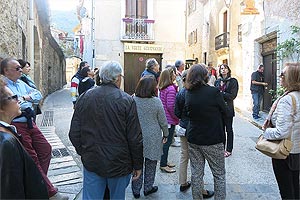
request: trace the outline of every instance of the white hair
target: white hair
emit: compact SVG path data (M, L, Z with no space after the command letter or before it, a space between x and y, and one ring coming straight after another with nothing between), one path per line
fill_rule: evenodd
M176 68L178 69L184 62L181 60L176 60L175 65Z
M158 66L158 63L156 59L154 58L150 58L146 60L146 68L152 70L157 64Z
M99 76L102 83L116 83L119 75L122 75L123 71L122 67L120 63L116 61L109 61L104 63L100 70Z

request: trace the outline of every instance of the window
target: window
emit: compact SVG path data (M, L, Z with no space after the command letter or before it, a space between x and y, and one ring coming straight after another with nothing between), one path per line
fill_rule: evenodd
M204 64L207 64L207 52L204 52L203 54L203 58Z
M227 16L227 12L226 10L223 14L223 33L226 33L227 32L228 20L227 22L228 18L227 20L228 14Z
M126 0L126 10L125 17L128 18L146 19L148 18L147 13L147 0Z
M238 42L242 42L242 24L241 24L239 25L238 26Z
M190 46L197 43L197 29L189 33L188 38L188 42L189 46Z
M196 10L196 0L188 0L188 15L189 15Z

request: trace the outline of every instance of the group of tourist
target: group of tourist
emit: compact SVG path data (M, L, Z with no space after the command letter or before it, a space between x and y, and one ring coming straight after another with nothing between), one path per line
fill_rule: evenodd
M124 74L122 66L117 61L108 61L96 72L95 81L93 80L94 74L86 62L81 62L77 74L72 78L71 89L74 110L69 133L70 140L81 157L83 165L83 199L125 199L125 191L130 182L134 198L140 198L142 186L144 197L158 191L158 186L154 185L157 164L159 160L161 172L176 173L175 166L168 158L170 146L174 139L174 132L181 138L181 154L179 172L180 191L183 192L192 187L192 199L210 198L214 195L215 199L226 199L225 158L232 155L233 145L233 118L235 114L233 101L238 93L238 81L231 76L231 68L226 64L221 64L215 72L213 67L195 63L190 69L183 71L184 62L179 60L159 72L160 64L152 57L145 62L146 68L137 84L134 95L130 95L120 89ZM0 199L69 199L57 191L47 177L51 156L51 147L33 120L39 112L37 106L42 96L29 75L30 62L8 58L2 60L0 67L0 140L1 157L0 161L1 185ZM266 139L275 140L290 137L294 145L290 154L285 160L271 159L282 199L299 199L300 127L300 63L287 63L280 76L282 85L287 91L274 102L263 128ZM259 86L265 86L262 75L263 66L259 66L257 72L253 73L251 79L251 89L254 103L253 119L259 118ZM207 161L214 177L214 192L204 189L204 169ZM187 168L189 159L191 164L191 181L187 181Z
M83 197L90 198L103 198L106 186L109 188L110 198L116 197L127 187L128 173L118 177L123 184L114 194L111 183L111 167L114 161L111 157L122 156L117 154L120 150L122 141L128 147L127 151L131 157L130 165L136 176L132 179L132 191L135 198L140 198L140 189L144 186L144 196L154 193L159 189L154 184L157 161L160 161L160 168L163 172L170 173L176 172L174 163L169 161L168 156L170 146L174 139L175 127L180 124L186 131L181 138L182 157L180 167L180 191L184 193L191 185L194 198L209 198L215 194L215 198L224 198L226 194L225 185L225 164L224 157L230 156L233 148L233 135L232 124L234 113L233 99L237 96L238 88L237 80L231 77L231 72L229 66L225 64L221 65L219 69L220 78L215 81L211 81L215 88L207 84L212 75L212 67L208 68L204 65L198 64L183 72L185 66L183 60L177 60L174 66L170 65L159 73L160 66L156 59L151 58L146 61L144 70L138 83L133 98L127 95L119 89L123 75L122 66L116 62L107 62L99 69L100 85L94 89L88 91L76 99L75 109L69 134L71 140L78 154L81 155L84 167L84 182ZM213 169L216 185L215 192L204 189L203 178L205 159L209 162ZM187 167L189 158L191 160L192 176L192 181L187 181ZM107 160L106 167L110 166L109 170L96 164L100 160ZM78 79L77 83L70 86L78 86L82 78L78 76L84 67L72 79ZM124 136L117 140L112 136L119 133L124 129ZM123 169L128 169L128 163L123 160ZM102 188L97 190L91 185L96 183ZM199 149L204 145L210 147L205 150ZM136 111L138 118L131 117ZM134 111L126 112L127 109L134 109ZM113 141L104 145L106 140ZM96 110L102 110L101 115ZM135 148L129 146L135 143ZM137 153L136 148L142 148ZM203 112L197 112L200 108ZM130 134L136 134L135 138ZM138 156L141 160L135 160ZM114 90L118 95L112 93ZM115 152L112 156L110 152Z

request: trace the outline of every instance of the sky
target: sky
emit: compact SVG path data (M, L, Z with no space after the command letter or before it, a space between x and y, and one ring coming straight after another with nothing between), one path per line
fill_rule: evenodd
M50 9L53 10L58 10L62 11L71 10L76 10L76 6L78 5L78 0L47 0L49 1Z

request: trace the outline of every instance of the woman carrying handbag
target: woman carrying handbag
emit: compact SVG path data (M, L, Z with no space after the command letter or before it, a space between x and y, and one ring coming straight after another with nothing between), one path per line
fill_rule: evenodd
M293 143L293 147L289 155L286 159L276 159L272 158L272 164L274 173L279 187L280 193L282 199L300 199L299 191L300 149L300 77L300 63L287 63L280 76L281 80L281 86L286 87L286 92L274 102L267 118L262 128L265 131L263 137L269 140L278 140L288 138L291 134L291 140Z

